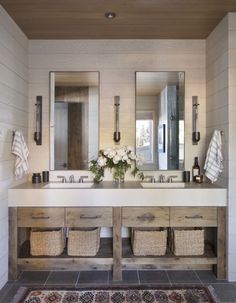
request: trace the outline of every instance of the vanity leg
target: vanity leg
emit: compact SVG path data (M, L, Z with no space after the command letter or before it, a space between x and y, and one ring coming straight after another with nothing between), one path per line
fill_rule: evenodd
M122 208L120 207L114 207L113 210L113 279L114 281L118 281L122 280L122 262L121 264L122 256L122 236L121 232L122 222Z
M217 279L226 279L226 208L224 207L218 207L218 218L217 237L217 264L214 268L214 271L216 275Z
M18 236L17 217L17 208L11 208L13 207L9 208L9 280L16 280L18 276Z

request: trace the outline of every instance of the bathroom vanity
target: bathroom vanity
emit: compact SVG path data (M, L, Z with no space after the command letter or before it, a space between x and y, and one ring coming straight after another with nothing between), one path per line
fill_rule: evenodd
M205 269L214 268L217 278L222 279L226 276L226 248L225 244L226 238L226 212L227 190L223 188L218 188L208 184L189 184L182 188L142 188L139 182L126 182L121 186L114 185L110 182L102 182L101 184L93 185L89 188L70 188L69 184L67 188L58 188L37 184L25 183L9 190L9 230L10 236L9 253L10 257L9 264L9 271L10 279L16 279L20 270L70 270L113 269L113 280L122 280L122 269L151 268L164 269ZM204 227L206 239L210 241L211 245L207 244L204 255L198 256L176 257L168 249L165 256L155 257L138 257L133 255L129 238L122 238L122 227ZM29 251L29 234L30 228L42 228L77 227L112 227L113 233L113 238L101 238L101 245L98 254L94 257L70 257L65 254L58 257L31 257Z

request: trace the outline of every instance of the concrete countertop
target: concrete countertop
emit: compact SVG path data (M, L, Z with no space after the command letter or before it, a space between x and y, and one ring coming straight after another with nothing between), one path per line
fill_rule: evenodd
M213 206L227 206L227 189L218 187L214 185L206 183L199 184L190 182L183 188L142 188L140 182L131 181L127 181L119 185L104 181L98 184L93 184L92 188L44 188L45 183L35 184L28 182L9 189L8 193L9 197L8 202L9 207L61 207L65 206L69 207L76 206L84 207L97 206L126 207L124 206Z
M124 183L116 184L115 184L111 181L102 181L104 182L97 183L93 183L92 187L88 188L79 188L82 189L139 189L150 190L150 188L143 188L140 181L125 181ZM192 182L188 182L190 183L185 183L185 187L183 188L174 188L177 189L225 189L227 188L220 187L213 184L204 182L200 184L198 183ZM49 183L42 183L34 184L30 182L27 182L10 188L10 190L15 189L48 189L52 190L54 188L43 188ZM171 189L169 188L152 188L156 190L163 189ZM60 182L53 182L51 183L56 183L60 184ZM56 188L61 190L66 188ZM75 188L67 188L70 189L77 189ZM87 183L86 181L85 184Z

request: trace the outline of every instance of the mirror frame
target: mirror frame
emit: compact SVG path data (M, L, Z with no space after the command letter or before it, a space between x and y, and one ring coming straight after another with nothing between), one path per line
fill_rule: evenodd
M57 71L50 71L49 74L49 170L52 171L72 171L70 170L55 170L54 151L54 120L55 114L54 116L55 110L54 111L55 95L55 73L85 73L90 72L88 73L96 72L98 75L98 152L100 148L100 98L101 100L100 91L101 93L100 84L100 71L87 70L85 71L68 71L64 70L64 71L59 70L61 71L55 70ZM80 170L83 171L87 171L88 169L86 170ZM78 170L71 170L74 171L80 171Z
M145 172L152 171L164 171L162 172L173 171L180 172L185 170L186 158L185 160L186 152L186 140L185 121L186 117L185 112L186 114L185 107L186 109L185 101L186 91L185 87L186 83L186 73L185 71L167 70L143 70L139 71L135 71L135 75L134 79L135 83L135 136L134 141L135 151L136 153L136 122L137 114L136 116L137 110L137 73L151 72L165 73L170 72L182 73L184 74L184 78L183 82L184 86L183 94L184 100L183 108L184 122L184 153L183 168L181 169L163 170L159 169L153 170L143 170L141 166L140 169L140 170Z

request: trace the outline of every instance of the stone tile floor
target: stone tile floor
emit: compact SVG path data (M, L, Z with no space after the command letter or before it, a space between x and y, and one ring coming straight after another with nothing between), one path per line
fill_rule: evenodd
M0 303L10 303L16 292L20 286L47 287L52 287L65 286L71 288L78 287L117 285L143 285L147 284L162 285L187 284L212 285L221 303L236 303L236 283L232 283L222 280L217 280L211 271L174 271L170 270L166 271L146 270L132 270L128 271L123 271L123 278L122 282L112 282L112 273L109 271L98 271L64 272L58 271L22 272L17 281L8 282L0 292Z

